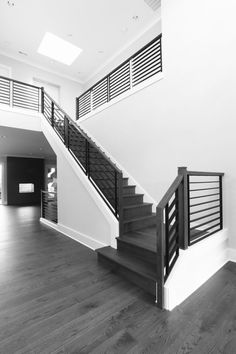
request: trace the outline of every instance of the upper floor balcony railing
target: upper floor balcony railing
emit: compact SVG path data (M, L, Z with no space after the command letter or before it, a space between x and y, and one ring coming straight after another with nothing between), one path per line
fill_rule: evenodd
M121 64L106 76L77 98L76 107L76 118L79 119L84 116L95 110L99 107L109 102L124 93L133 88L162 71L162 49L161 42L162 34L160 34L149 43L142 48Z

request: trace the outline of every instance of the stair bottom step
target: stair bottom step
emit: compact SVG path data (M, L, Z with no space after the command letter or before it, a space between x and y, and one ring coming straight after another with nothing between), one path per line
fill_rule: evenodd
M136 285L143 289L148 293L155 296L156 292L156 280L149 275L150 274L146 275L145 272L141 272L140 269L135 270L133 266L129 266L129 261L126 264L124 256L120 258L119 255L115 256L117 251L112 249L111 254L109 254L109 250L101 249L101 251L97 250L99 263L105 266L114 272L120 275ZM113 253L114 259L112 256Z

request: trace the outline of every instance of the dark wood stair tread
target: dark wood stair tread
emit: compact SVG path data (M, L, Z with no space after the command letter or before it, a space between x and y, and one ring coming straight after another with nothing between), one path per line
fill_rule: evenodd
M157 252L157 241L156 243L157 236L155 235L144 235L141 233L134 231L133 232L129 232L124 234L120 237L117 237L117 239L121 241L129 244L149 251L155 253Z
M131 255L133 254L122 253L117 250L112 248L113 247L107 246L109 247L104 247L96 250L99 256L100 255L113 262L129 270L142 276L143 277L156 281L157 280L156 267L155 265L152 265L140 259L133 256Z
M125 206L122 207L125 209L132 209L138 207L136 208L141 208L148 205L153 205L152 203L148 203L144 202L141 204L136 204Z
M124 224L133 222L140 221L148 219L151 219L155 217L156 215L157 214L153 213L152 214L140 217L130 219L126 220L123 221ZM155 224L154 222L153 225Z
M123 198L130 198L140 196L144 196L144 194L140 194L134 193L136 194L128 195L123 195Z

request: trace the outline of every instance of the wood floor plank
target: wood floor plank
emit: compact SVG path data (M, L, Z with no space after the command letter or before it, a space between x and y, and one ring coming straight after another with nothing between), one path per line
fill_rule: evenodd
M98 263L95 252L67 237L39 223L40 211L38 207L12 207L0 206L0 354L24 354L28 353L53 354L113 354L188 354L236 354L236 348L236 263L229 262L182 304L171 312L159 310L152 302L149 296L132 284L111 272ZM153 230L147 227L146 234L152 234Z

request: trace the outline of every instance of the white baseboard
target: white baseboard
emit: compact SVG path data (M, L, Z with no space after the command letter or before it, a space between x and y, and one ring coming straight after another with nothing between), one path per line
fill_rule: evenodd
M85 246L93 250L95 250L99 248L107 246L107 245L94 239L90 236L79 232L64 225L60 224L56 224L49 221L43 218L40 218L40 222L41 222L46 225L67 236Z

